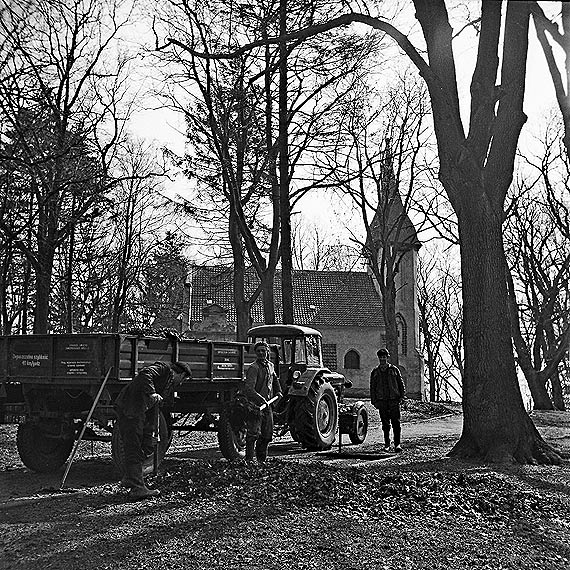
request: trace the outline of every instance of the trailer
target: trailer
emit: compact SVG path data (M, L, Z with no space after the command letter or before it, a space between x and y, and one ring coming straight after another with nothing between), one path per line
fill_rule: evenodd
M251 343L183 338L170 332L163 336L150 336L111 334L55 334L6 336L0 337L0 423L18 423L17 448L23 463L31 469L40 472L53 472L65 464L80 433L84 440L110 441L114 464L122 470L123 454L114 402L122 388L131 381L140 369L156 361L188 363L193 375L166 396L161 409L158 460L162 461L175 431L216 431L221 454L231 461L244 456L245 434L230 423L230 408L236 393L242 387L247 367L256 359ZM321 337L317 331L288 328L283 343L272 344L271 357L278 371L285 396L276 411L276 428L283 434L288 430L305 448L326 449L332 445L338 425L340 408L343 419L340 426L349 426L352 441L359 442L365 438L367 417L363 417L362 406L357 410L340 404L346 383L344 377L324 369L319 352L319 373L315 375L320 384L326 383L325 397L306 406L302 416L306 427L299 427L300 407L307 398L313 398L313 377L305 390L298 382L303 373L307 384L307 367L282 353L291 346L297 346L297 360L306 359L306 352L301 356L301 341L305 352L310 345L311 359L316 359L313 345L320 346L320 341L306 340ZM211 421L187 423L191 415L209 417ZM84 425L98 393L101 393L89 421L93 427ZM146 473L152 470L151 456L143 466ZM307 410L312 417L322 419L311 423L305 417ZM335 387L331 396L329 378L334 379Z

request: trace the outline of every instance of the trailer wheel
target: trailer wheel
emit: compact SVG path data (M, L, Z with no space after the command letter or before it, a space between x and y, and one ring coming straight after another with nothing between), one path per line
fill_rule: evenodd
M113 427L111 447L112 447L112 460L119 473L124 474L124 452L118 422L116 420ZM166 420L162 412L160 412L159 425L160 437L158 453L158 462L159 466L163 460L172 440L172 432L169 432ZM143 466L143 475L147 475L152 473L154 460L153 455L144 459Z
M330 382L324 382L322 378L316 378L310 386L307 396L303 398L295 397L292 413L292 425L295 436L302 446L310 450L325 450L330 448L334 442L338 425L338 404L336 394Z
M349 436L350 441L354 444L362 444L366 439L368 427L368 413L364 403L359 402L357 406L356 413L350 427Z
M229 420L229 414L224 410L220 415L217 434L218 438L219 447L223 457L230 461L242 459L245 457L246 430L242 429L238 431L234 430Z
M72 450L74 441L72 437L66 438L60 438L51 436L37 424L32 422L26 422L18 426L17 437L17 448L22 462L29 468L37 472L44 473L56 471L65 464Z

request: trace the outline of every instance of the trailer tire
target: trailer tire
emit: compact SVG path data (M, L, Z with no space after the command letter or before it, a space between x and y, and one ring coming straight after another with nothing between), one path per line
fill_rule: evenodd
M124 452L118 422L115 420L113 428L111 445L112 451L112 460L115 467L122 476L124 473ZM172 440L172 432L169 432L166 420L162 412L160 412L159 425L160 437L158 453L158 465L160 465L164 458ZM143 461L143 475L147 475L152 473L154 465L154 459L152 454Z
M330 449L334 442L338 425L338 403L335 391L330 383L325 381L321 378L314 378L306 397L294 397L292 415L292 425L295 436L302 446L309 450L323 450Z
M363 444L366 438L368 427L368 412L364 404L360 403L357 407L352 424L350 427L349 436L350 441L354 444Z
M245 458L245 442L246 432L245 428L237 431L233 428L230 421L228 412L225 409L220 415L217 434L219 447L223 457L230 461L240 460Z
M64 438L48 437L38 424L31 422L26 422L18 426L17 437L17 448L21 459L25 466L37 472L42 473L54 472L64 465L72 450L74 441L72 437Z

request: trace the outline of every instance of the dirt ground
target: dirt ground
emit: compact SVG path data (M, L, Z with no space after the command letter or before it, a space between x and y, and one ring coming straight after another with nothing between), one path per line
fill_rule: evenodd
M237 465L221 460L214 433L176 437L157 478L150 481L163 491L160 498L134 503L118 487L107 444L83 443L66 482L69 493L59 493L62 472L50 475L35 474L22 465L16 453L14 426L0 426L0 565L1 569L44 568L88 569L191 568L265 569L298 568L409 570L424 569L570 569L570 412L536 412L532 416L541 434L566 457L561 467L518 466L500 467L454 461L445 456L461 433L462 417L456 407L436 411L414 409L404 412L403 432L404 452L397 456L355 457L356 452L379 453L382 442L377 413L371 409L369 436L363 446L344 445L328 454L306 453L288 437L278 438L271 449L272 459L265 465Z
M54 474L38 474L26 468L20 460L16 447L16 425L0 425L0 508L4 502L32 497L46 489L60 489L64 469ZM65 483L66 487L82 489L96 487L102 484L116 482L118 476L112 465L110 455L110 444L95 442L82 442ZM453 437L460 433L461 427L460 407L456 404L436 406L418 403L403 411L404 430L403 437L416 439L421 436L445 435ZM188 432L175 434L167 456L166 465L181 460L222 460L222 456L218 448L217 435L211 432ZM347 453L363 450L373 451L383 440L377 411L367 402L367 409L369 413L369 432L364 446L352 446L348 440L348 436L343 436L340 450ZM274 439L270 452L273 457L278 457L284 460L297 459L306 461L314 460L317 454L313 452L306 452L288 435ZM334 460L319 456L319 461L324 462ZM332 451L339 451L338 439ZM435 419L441 420L434 424Z

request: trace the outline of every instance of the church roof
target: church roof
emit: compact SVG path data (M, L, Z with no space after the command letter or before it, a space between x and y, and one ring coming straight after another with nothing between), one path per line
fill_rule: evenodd
M294 323L313 327L333 326L376 327L383 326L382 301L374 286L371 276L365 272L297 270L293 272L294 312ZM233 301L232 286L233 272L231 266L193 266L189 279L191 294L190 322L202 321L202 310L205 306L214 303L228 309L228 322L236 322L236 315ZM276 271L274 286L277 323L282 321L281 272ZM260 283L253 269L249 268L246 273L246 294L251 294ZM252 315L254 323L264 323L261 295L253 306Z

